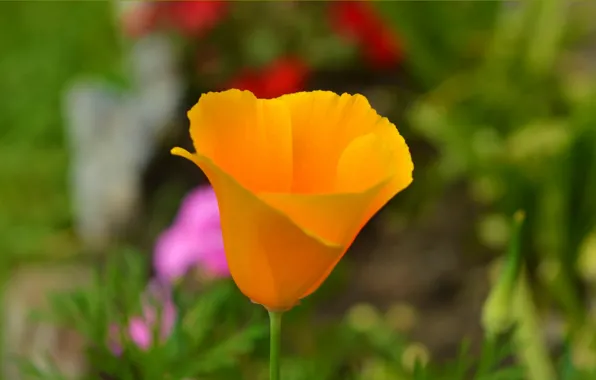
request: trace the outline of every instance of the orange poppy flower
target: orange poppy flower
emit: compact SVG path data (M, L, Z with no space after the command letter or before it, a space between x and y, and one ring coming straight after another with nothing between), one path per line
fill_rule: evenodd
M196 152L192 154L182 148L174 148L171 153L190 159L203 170L211 183L218 199L224 245L231 275L242 292L253 301L273 311L287 310L317 289L333 269L365 224L392 197L412 182L413 165L408 147L394 125L378 115L364 96L344 94L340 96L328 91L302 92L271 99L258 99L249 91L231 90L204 94L189 112L190 132Z

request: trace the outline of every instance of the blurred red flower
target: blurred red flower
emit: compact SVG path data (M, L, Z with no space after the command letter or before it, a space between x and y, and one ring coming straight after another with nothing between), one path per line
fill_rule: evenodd
M385 24L370 2L364 1L332 1L329 6L331 23L336 32L345 38L359 45L365 58L376 67L380 68L393 66L400 62L403 56L402 48L396 35L389 26Z
M157 9L152 3L138 2L131 2L127 3L122 3L127 5L122 11L121 21L123 30L126 35L135 38L141 37L153 31L156 26L158 19L158 14Z
M171 29L176 30L186 35L197 36L213 28L226 15L229 4L227 1L219 0L212 0L210 1L171 1L149 2L140 2L123 14L123 26L125 33L133 37L140 37L151 32L158 26L164 26Z
M168 1L156 3L159 9L160 17L169 27L176 29L187 35L198 35L212 28L226 15L229 5L228 1L210 0L212 1Z
M234 88L242 90L249 90L256 96L260 98L274 98L286 94L303 91L310 71L307 65L301 60L296 58L286 57L275 61L268 65L258 70L245 70L235 77L227 84L226 88Z

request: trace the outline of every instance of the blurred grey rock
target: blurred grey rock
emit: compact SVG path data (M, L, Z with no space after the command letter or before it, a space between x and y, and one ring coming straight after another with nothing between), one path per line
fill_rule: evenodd
M166 36L155 34L139 40L132 48L130 59L131 73L136 95L138 101L137 110L142 117L143 122L151 125L151 129L159 133L175 116L182 98L184 87L177 59L179 55L172 43Z
M66 91L64 102L64 111L71 152L71 182L73 205L78 233L86 246L95 250L103 250L132 223L140 210L141 176L162 136L178 111L183 91L182 79L177 67L176 55L170 41L163 35L151 35L135 42L130 53L130 70L132 86L129 92L123 93L103 82L95 80L79 81Z

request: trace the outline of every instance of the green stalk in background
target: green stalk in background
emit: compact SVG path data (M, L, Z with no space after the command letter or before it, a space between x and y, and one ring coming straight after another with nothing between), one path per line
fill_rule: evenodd
M536 13L531 17L534 21L531 33L532 38L528 42L528 47L526 59L526 63L529 73L541 77L548 73L552 72L559 52L567 20L568 9L569 5L567 1L557 0L534 0L532 3L532 10Z
M527 380L555 380L556 376L543 337L542 327L538 313L534 304L522 262L521 245L521 234L525 215L521 210L514 215L513 229L504 269L498 281L491 292L484 306L482 320L483 326L489 338L493 338L498 335L504 333L510 328L514 328L513 334L518 360L525 366Z
M281 331L281 323L283 312L268 311L269 315L270 323L270 380L280 380L280 353Z
M532 299L531 293L525 273L522 271L516 290L513 305L513 309L514 319L516 323L516 330L514 336L518 359L525 367L528 380L556 380L557 378L555 370L550 359L547 347L543 337L543 331L538 313Z
M511 312L512 303L514 298L522 263L520 246L522 226L525 219L525 213L522 211L517 211L514 216L511 238L503 268L499 278L490 293L484 305L482 316L482 324L488 336L493 337L506 331L514 325L513 316Z

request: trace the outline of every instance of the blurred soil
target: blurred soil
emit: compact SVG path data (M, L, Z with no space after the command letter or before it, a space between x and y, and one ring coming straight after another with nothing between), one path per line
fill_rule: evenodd
M73 290L88 283L91 278L89 266L57 263L43 263L39 264L23 266L15 269L11 274L4 289L2 304L2 353L0 365L2 371L0 378L11 380L19 380L25 378L20 375L19 363L14 358L23 358L31 361L40 368L49 369L53 364L68 378L76 377L85 372L86 366L84 355L85 340L72 329L57 326L48 319L50 308L49 297L56 293ZM32 317L33 312L39 313L37 318Z

